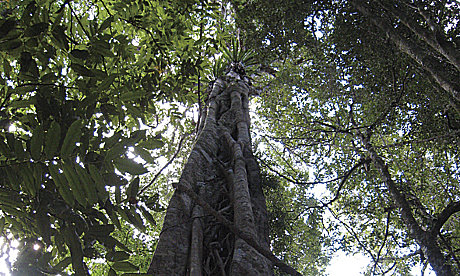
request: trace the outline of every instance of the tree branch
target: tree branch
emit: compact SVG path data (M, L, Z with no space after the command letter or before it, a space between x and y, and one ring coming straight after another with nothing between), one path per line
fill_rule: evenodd
M460 90L457 83L451 80L457 79L446 68L444 63L436 58L432 53L428 53L421 48L417 43L410 39L400 35L390 22L371 9L371 8L364 0L354 0L349 2L374 25L383 31L388 38L398 47L400 51L408 55L421 66L421 68L428 72L438 85L451 94L455 99L460 100Z
M439 213L431 230L431 234L437 235L440 231L443 226L454 213L460 212L460 201L456 202L453 202L447 205L441 213Z
M177 148L176 151L170 160L158 171L150 182L138 192L138 196L140 195L151 186L152 186L160 175L161 175L162 171L172 163L180 152L181 151L183 142L187 136L191 135L186 133L186 134L182 136L181 140L180 140Z
M391 212L390 209L387 213L387 221L385 231L385 235L381 245L378 251L377 256L376 262L374 263L373 270L373 274L375 274L375 271L377 267L377 263L379 262L381 255L381 253L386 243L387 237L388 239L389 232L390 218ZM385 274L390 270L393 268L390 268L387 272L383 273Z

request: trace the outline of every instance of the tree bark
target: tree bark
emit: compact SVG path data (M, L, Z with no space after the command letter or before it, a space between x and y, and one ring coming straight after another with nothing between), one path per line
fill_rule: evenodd
M425 230L419 225L412 213L410 205L403 194L399 190L390 173L387 166L382 158L377 153L368 138L364 137L361 133L359 137L367 151L372 162L379 172L381 178L387 188L392 199L399 212L404 223L409 232L409 235L416 241L427 258L431 266L438 276L453 276L452 268L446 260L437 241L437 232Z
M382 7L386 9L393 15L397 18L408 28L435 51L446 58L451 64L455 66L457 70L460 70L460 55L454 43L446 39L440 28L434 26L429 30L422 26L417 22L411 16L404 12L404 3L401 3L401 1L396 1L398 6L390 5L385 5L379 2ZM423 14L422 15L427 21L432 22L432 20L426 17L428 16ZM420 8L420 12L424 12Z
M349 2L368 19L373 24L382 30L385 34L402 52L407 54L419 64L422 69L429 73L436 83L451 95L455 100L460 101L460 89L456 74L452 74L441 61L434 56L428 53L417 44L411 40L400 35L387 20L377 14L372 12L369 6L361 0L353 0Z
M189 157L168 207L162 231L148 273L155 275L273 275L272 262L245 241L254 241L261 251L269 251L268 225L265 201L260 184L259 167L252 153L249 129L249 112L248 105L251 88L243 78L231 71L227 75L216 80L210 91L197 138ZM237 231L241 232L238 236L222 222L222 217L231 222ZM204 203L207 208L217 211L221 221L201 207ZM196 194L197 198L190 197Z

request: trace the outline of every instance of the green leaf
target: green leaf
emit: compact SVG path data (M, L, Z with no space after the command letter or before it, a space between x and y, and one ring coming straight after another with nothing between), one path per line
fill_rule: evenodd
M24 149L23 142L20 140L15 140L14 143L14 151L18 160L23 160L27 158L27 155Z
M45 212L43 207L40 207L35 215L36 221L37 226L39 231L38 231L43 240L46 244L51 244L51 229L50 218L49 214Z
M86 193L89 205L93 205L94 204L98 201L97 192L95 185L95 184L90 176L86 170L78 164L75 164L75 167L77 174L81 181L81 184Z
M121 100L125 102L125 101L129 101L136 100L140 99L145 96L145 93L142 93L142 91L135 91L131 92L123 93L120 97Z
M7 205L2 205L1 207L2 211L7 213L13 216L15 216L19 218L23 218L27 216L26 215L24 212L13 207L11 207Z
M74 206L75 202L75 199L71 191L67 181L64 175L59 172L59 169L57 165L53 164L49 164L48 170L60 195L61 195L65 202L71 206Z
M109 161L115 159L119 159L120 155L124 154L126 151L125 146L122 144L120 143L115 145L107 151L105 158L105 160Z
M127 252L132 253L132 251L125 245L116 239L110 236L95 236L95 238L107 247L111 248L114 246L116 246L121 249Z
M61 128L59 124L55 121L53 121L50 127L47 132L45 142L45 147L44 151L46 156L48 159L52 159L57 151L58 148L60 143L61 133Z
M27 5L22 14L21 20L22 20L25 25L28 25L30 22L33 16L34 15L37 8L35 1L33 1Z
M147 273L123 273L122 276L153 276L153 274Z
M8 51L13 50L20 47L22 45L22 41L20 39L16 39L14 40L10 40L0 43L0 50L4 50Z
M97 168L94 165L90 164L88 168L91 176L96 186L94 187L96 187L99 199L103 201L104 202L108 199L109 195L106 189L105 188L105 184L103 179Z
M94 68L96 69L91 69L91 71L97 79L102 80L106 80L108 77L107 73L105 71L101 70Z
M104 114L105 115L118 115L119 113L117 107L111 104L102 104L100 108L101 108L101 110Z
M72 63L70 67L77 73L82 76L91 77L95 77L95 74L90 70L84 66L77 63Z
M67 257L62 260L57 264L53 267L53 271L54 270L61 272L71 264L72 260L70 256L68 257Z
M15 19L10 18L6 20L0 25L0 39L8 35L8 33L14 29L17 23Z
M154 164L156 160L156 158L152 157L152 156L149 151L139 146L135 146L137 147L134 147L134 153L138 155L145 161L150 164Z
M110 201L110 200L111 199L107 200L105 205L104 208L106 210L107 214L111 220L117 227L119 230L121 227L121 226L119 218L115 211L114 207Z
M121 191L120 186L116 186L115 189L115 200L117 204L117 205L121 203Z
M131 182L126 190L126 194L128 198L136 198L139 190L139 186L140 182L139 177L135 177Z
M113 251L115 252L110 252L106 254L106 257L107 261L114 262L118 262L128 260L130 256L130 254L124 251Z
M71 252L72 264L76 275L87 275L85 267L83 263L83 258L84 256L81 243L78 235L76 232L75 226L71 226L73 227L66 227L61 230L63 233L65 241Z
M81 186L82 185L80 179L77 174L73 165L75 163L71 162L64 162L63 165L62 169L71 189L72 193L75 198L82 206L86 207L87 205L87 196L86 196L84 191Z
M24 36L27 37L32 37L37 36L44 32L48 29L48 23L44 22L40 22L31 26L24 31Z
M107 236L115 230L115 228L113 224L107 224L103 225L94 225L88 228L87 234L95 236Z
M139 205L138 208L139 209L141 210L143 216L152 226L156 226L156 221L151 213L146 209L142 206Z
M57 78L56 74L52 72L53 73L48 73L40 77L41 82L44 83L54 83L57 79Z
M105 30L106 29L111 26L111 24L114 20L113 16L108 17L105 21L104 19L103 23L100 25L99 29L99 32L101 32Z
M15 108L19 109L23 108L27 108L36 103L34 99L30 99L28 100L19 100L15 101L8 105L9 108ZM17 90L16 88L15 90Z
M38 125L33 132L33 135L30 142L30 151L31 155L34 160L40 160L44 137L44 130L42 125Z
M112 264L112 268L117 271L128 272L138 271L139 269L138 267L133 264L129 262L116 262Z
M131 159L127 158L118 158L113 161L115 166L120 172L124 173L128 173L134 175L140 175L148 172L148 170L141 164Z
M111 74L100 83L102 84L99 84L98 88L100 91L104 91L108 89L112 84L114 81L118 76L118 74Z
M124 208L123 211L125 212L129 222L130 222L137 228L141 231L144 232L146 231L146 228L142 219L139 213L136 212L136 208L133 206L132 206L128 209Z
M12 157L11 151L10 150L6 143L4 141L0 140L0 153L7 157Z
M160 148L164 146L164 142L162 140L158 139L150 139L145 141L144 141L140 143L141 146L146 149L151 150Z
M76 58L83 60L86 60L89 56L89 52L87 50L83 50L75 49L71 51L70 54Z
M66 27L60 25L56 25L52 30L52 34L55 39L51 41L55 43L55 45L61 49L68 51L69 48L68 41L67 37L65 33Z
M70 156L75 148L76 147L76 143L80 138L82 134L81 131L83 120L80 119L73 122L69 128L63 142L61 149L61 157L65 158Z
M5 217L1 217L0 220L0 233L3 233L4 228L5 224Z

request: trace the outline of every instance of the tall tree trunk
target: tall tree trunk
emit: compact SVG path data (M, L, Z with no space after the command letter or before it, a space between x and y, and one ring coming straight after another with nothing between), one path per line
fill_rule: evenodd
M400 192L389 171L388 167L384 161L377 153L367 137L366 137L360 133L358 135L369 154L370 159L379 172L381 178L387 188L391 198L398 209L402 219L411 237L414 238L427 258L431 266L438 276L453 276L452 268L445 258L438 243L438 232L440 228L432 231L426 230L423 229L416 220L412 213L411 207L404 195ZM451 208L453 210L446 210L446 215L445 216L441 214L439 217L446 217L444 221L445 222L451 214L459 208L458 204L453 204Z
M399 50L408 55L419 64L422 69L429 73L436 83L451 95L455 100L460 101L460 86L457 80L458 78L458 72L451 73L452 70L446 67L446 64L441 61L434 55L426 51L412 40L403 36L392 26L390 22L378 14L379 13L372 12L371 7L362 0L353 0L349 2L368 19L373 24L383 31L388 38L399 48Z
M251 88L238 74L232 72L216 80L209 92L207 103L196 141L176 187L187 187L234 225L245 237L249 237L264 249L269 250L268 225L265 201L260 184L259 168L252 151L249 127L250 122L248 105ZM148 272L158 276L181 275L273 275L272 263L226 227L187 194L178 188L171 198L158 244Z
M378 1L379 4L397 18L409 29L428 45L431 47L431 50L436 52L445 57L451 64L455 66L457 70L460 70L460 54L455 44L447 39L443 33L443 30L433 22L433 21L421 7L417 10L428 23L429 29L420 25L413 17L405 12L405 6L409 4L402 1L398 1L387 3L386 5L382 2Z

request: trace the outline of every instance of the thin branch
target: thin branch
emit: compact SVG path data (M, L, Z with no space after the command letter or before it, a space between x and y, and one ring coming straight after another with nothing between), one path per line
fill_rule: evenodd
M113 16L109 9L108 8L105 3L105 2L106 1L100 0L105 9L109 15L109 16Z
M17 87L34 86L47 86L62 87L68 89L79 89L78 87L68 86L64 86L60 84L48 83L25 83L15 86Z
M379 262L390 261L406 260L418 255L423 254L421 250L420 249L413 252L409 253L400 257L387 257L381 258L380 257Z
M375 264L376 260L374 256L370 250L366 248L366 247L361 241L359 238L359 236L353 229L353 228L339 218L339 217L331 208L327 207L327 208L335 219L339 221L345 228L355 239L360 247L371 257Z
M346 182L353 172L361 166L369 162L369 160L363 159L352 167L348 172L344 174L342 179L336 192L333 198L327 202L323 203L325 202L320 201L321 205L309 206L306 210L317 208L321 209L327 207L337 200L340 196L340 193Z
M395 268L396 264L396 262L394 262L391 267L390 267L385 271L382 273L382 276L386 275L388 273Z
M177 156L181 151L183 142L185 139L187 137L191 134L187 133L185 134L184 134L179 142L178 146L174 154L170 160L158 171L150 182L150 183L145 186L139 191L137 195L139 196L140 195L151 186L152 186L161 174L165 168L166 168L174 161Z
M374 264L373 268L373 272L374 274L381 255L381 253L386 243L386 241L388 237L389 232L390 218L391 213L390 209L387 213L387 221L386 225L385 234L384 238L380 247L377 254L377 260ZM388 269L388 271L383 274L385 274L389 271Z
M278 176L284 179L293 184L298 185L310 185L325 184L329 183L334 182L341 179L345 177L345 175L329 180L324 181L320 181L306 182L293 179L291 176L287 176L284 174L279 172L273 168L267 163L263 160L262 159L258 159L259 162L263 165L269 170L274 173Z
M72 9L72 5L68 5L70 9L72 14L73 14L77 21L80 26L85 34L87 35L88 39L92 37L91 36L85 28L80 19L75 13L73 7Z
M375 148L386 148L402 146L413 144L419 144L433 141L445 138L456 136L459 134L460 134L460 130L453 132L443 135L436 136L424 139L407 141L403 141L395 143L390 144L386 144L382 146L375 146Z
M439 237L440 235L441 240L447 248L451 257L454 261L458 268L460 268L460 262L455 253L449 240L447 240L444 236L440 234Z

